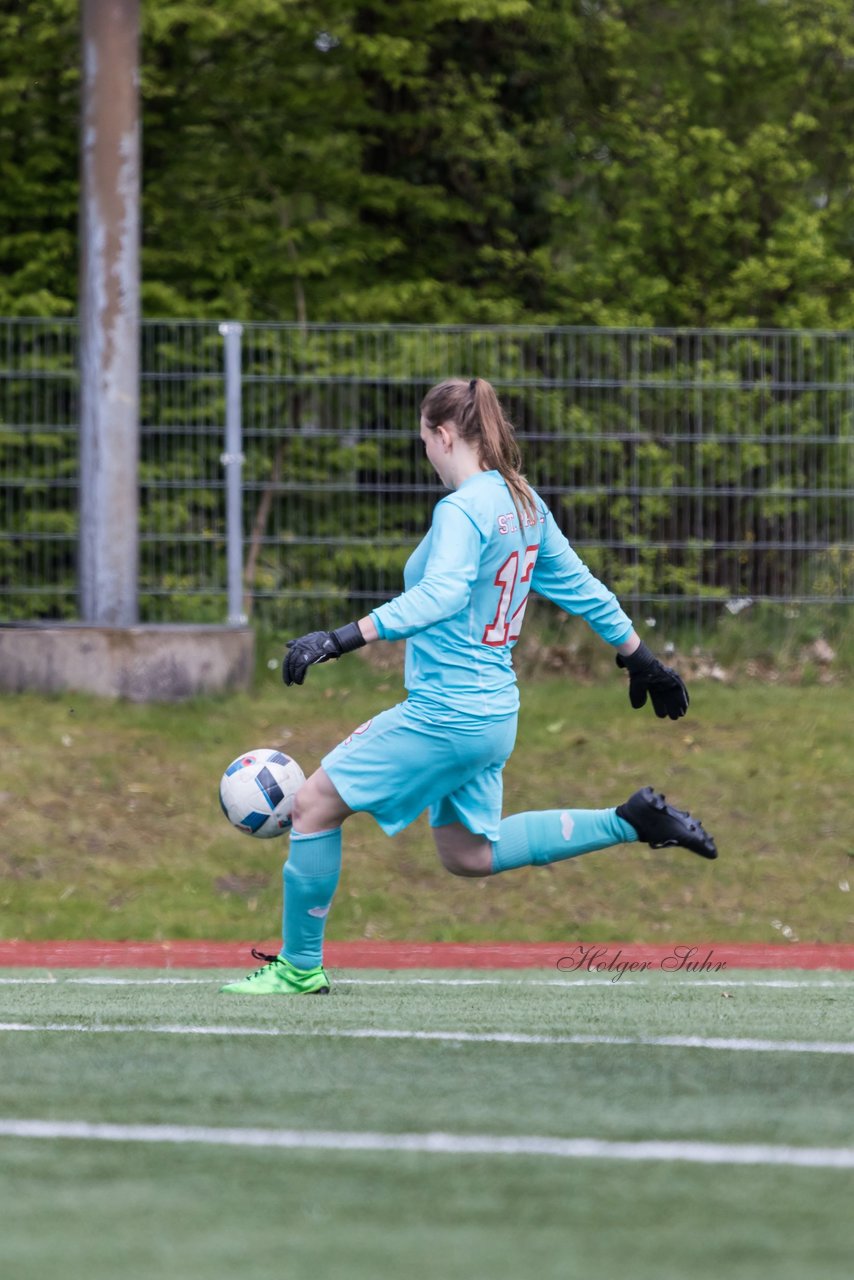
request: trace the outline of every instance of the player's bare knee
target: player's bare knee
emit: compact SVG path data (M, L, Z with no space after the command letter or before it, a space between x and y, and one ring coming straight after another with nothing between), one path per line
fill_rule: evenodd
M489 870L480 865L473 865L465 861L454 858L441 858L442 863L447 871L456 876L470 878L481 877L490 874Z
M491 874L491 848L485 840L467 847L460 847L456 841L441 834L442 828L434 830L434 838L438 855L443 866L450 874L467 878L476 878Z
M305 796L306 788L306 784L304 783L295 794L293 802L292 815L293 826L299 830L303 830L303 824L308 815L310 808L310 804Z
M464 862L452 857L441 857L443 867L452 875L460 877L470 877L479 875L479 871L469 868Z
M328 804L313 774L299 789L294 796L292 815L294 828L304 833L315 831L323 827L327 814Z
M295 794L292 813L294 829L303 834L311 834L339 827L352 812L343 800L328 777L322 769L318 769L306 780Z

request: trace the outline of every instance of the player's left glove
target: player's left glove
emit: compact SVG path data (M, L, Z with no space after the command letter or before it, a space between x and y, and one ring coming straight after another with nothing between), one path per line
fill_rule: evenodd
M631 706L636 709L643 708L649 695L656 715L660 718L668 717L675 720L685 715L689 704L688 692L684 682L677 672L661 663L642 641L638 648L628 657L618 654L616 658L617 665L629 671L629 693Z
M334 631L314 631L289 642L282 666L282 679L287 686L303 684L308 667L335 659L366 644L357 622L352 622Z

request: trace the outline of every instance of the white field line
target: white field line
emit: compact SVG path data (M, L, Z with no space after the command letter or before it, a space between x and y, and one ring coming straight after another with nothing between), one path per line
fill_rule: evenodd
M0 1137L33 1139L209 1145L230 1147L323 1150L342 1152L397 1152L470 1156L541 1156L568 1159L601 1159L631 1161L675 1161L702 1164L773 1165L805 1168L854 1169L854 1148L807 1148L762 1144L730 1144L693 1141L613 1141L590 1138L560 1138L541 1136L464 1135L440 1132L406 1133L236 1128L196 1126L91 1123L83 1121L0 1120Z
M334 977L334 985L365 986L430 986L467 987L490 986L527 988L554 987L610 986L614 987L659 985L646 979L607 977L564 979L541 979L395 978L381 979ZM96 975L81 977L0 977L0 985L44 985L149 986L211 985L222 979L172 976L152 978L126 978ZM707 978L696 979L670 975L679 986L721 987L725 989L763 987L778 989L846 989L854 986L854 979L841 978L828 980L772 979L747 979L727 980Z
M113 1024L77 1022L48 1023L0 1022L0 1032L112 1034L160 1034L193 1036L315 1038L498 1044L537 1046L587 1046L597 1045L720 1050L736 1052L761 1052L804 1053L854 1056L854 1042L795 1041L689 1036L650 1036L542 1035L506 1032L476 1033L460 1030L438 1031L374 1028L331 1028L256 1027L233 1025Z

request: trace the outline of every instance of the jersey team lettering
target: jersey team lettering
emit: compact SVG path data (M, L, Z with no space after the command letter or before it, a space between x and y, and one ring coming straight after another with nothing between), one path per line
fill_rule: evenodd
M499 515L497 521L498 535L505 535L519 532L518 513L512 512ZM541 515L534 517L524 510L521 514L522 525L527 529L539 522L541 524L545 522L545 517Z

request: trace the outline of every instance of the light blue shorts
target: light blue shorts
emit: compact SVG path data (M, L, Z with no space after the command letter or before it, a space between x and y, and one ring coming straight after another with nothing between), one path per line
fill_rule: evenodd
M503 798L503 769L516 741L517 714L497 720L451 716L446 721L423 717L407 700L367 721L324 757L321 765L348 806L355 811L370 813L388 836L398 833L428 808L431 827L460 822L473 833L497 841Z

